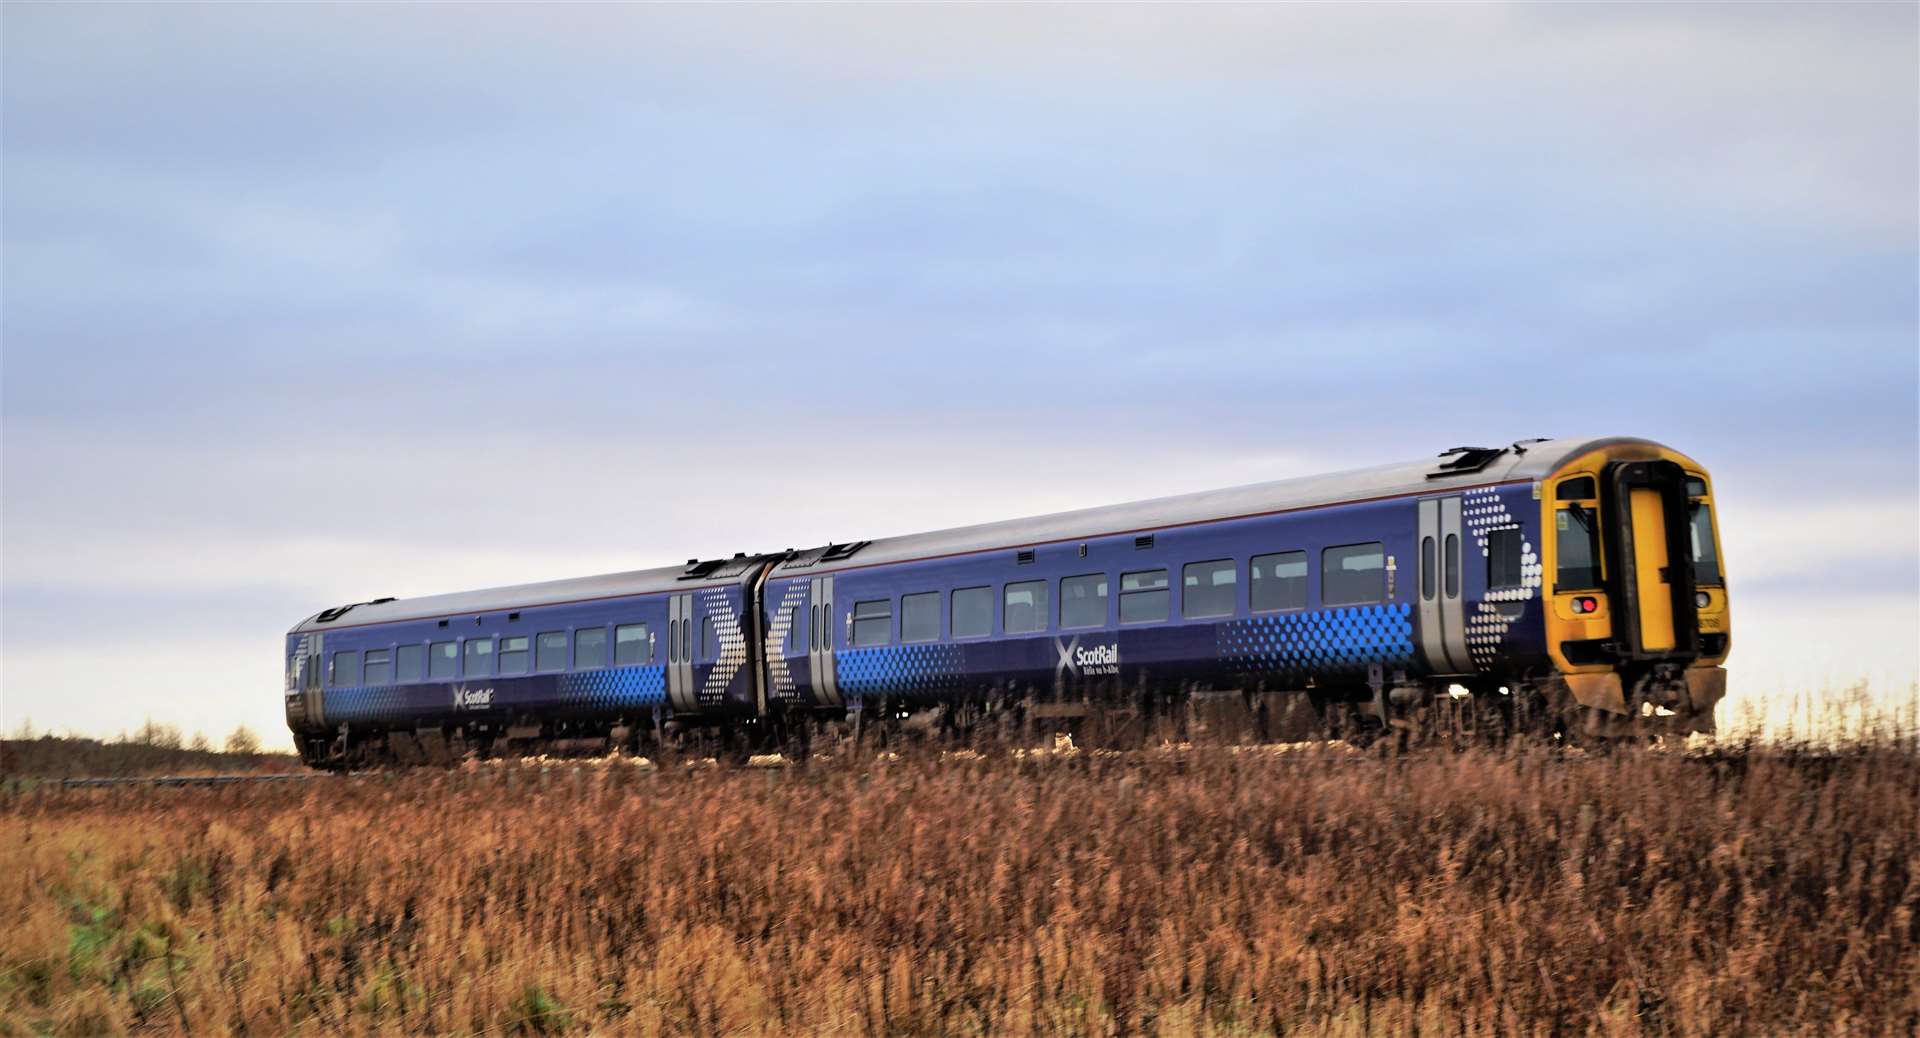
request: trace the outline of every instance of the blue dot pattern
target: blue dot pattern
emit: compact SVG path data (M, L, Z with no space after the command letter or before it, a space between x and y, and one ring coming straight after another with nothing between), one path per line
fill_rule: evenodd
M638 666L569 673L560 676L558 691L561 703L567 707L609 712L664 704L666 700L665 666Z
M836 653L837 682L842 695L864 695L884 693L894 695L926 694L949 690L959 686L963 668L962 654L959 647L935 644L918 644L846 650Z
M348 724L352 725L405 719L423 711L414 704L423 688L417 686L371 686L346 689L329 689L324 694L324 716L329 725ZM444 703L451 701L449 695L443 692L434 701Z
M1290 673L1329 673L1361 670L1370 664L1410 665L1415 653L1410 603L1379 605L1263 615L1218 626L1218 647L1224 664L1233 670Z
M666 703L665 667L655 665L622 667L551 675L552 691L542 687L548 678L537 676L531 679L473 679L464 683L471 687L490 685L498 689L493 707L520 710L556 709L568 711L616 714ZM440 716L453 712L451 685L445 682L326 690L323 702L327 725L405 724L422 717ZM528 681L539 683L529 689Z

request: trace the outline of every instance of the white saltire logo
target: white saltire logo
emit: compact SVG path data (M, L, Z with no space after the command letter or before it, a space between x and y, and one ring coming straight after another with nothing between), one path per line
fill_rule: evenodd
M1058 658L1056 669L1056 680L1070 676L1105 676L1118 675L1120 660L1117 642L1079 647L1080 637L1076 636L1070 641L1064 642L1057 636L1053 640Z
M495 689L491 687L472 689L463 685L453 688L453 706L456 711L485 710L490 708Z

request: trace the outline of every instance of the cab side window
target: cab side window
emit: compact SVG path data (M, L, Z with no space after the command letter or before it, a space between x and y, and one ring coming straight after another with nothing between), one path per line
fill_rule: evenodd
M1592 589L1601 586L1600 542L1597 510L1592 506L1575 504L1558 508L1555 520L1556 568L1555 581L1557 590Z
M1604 574L1601 559L1600 523L1597 480L1591 476L1578 476L1561 480L1553 497L1560 503L1555 512L1553 537L1555 546L1555 589L1560 591L1597 589L1601 587Z

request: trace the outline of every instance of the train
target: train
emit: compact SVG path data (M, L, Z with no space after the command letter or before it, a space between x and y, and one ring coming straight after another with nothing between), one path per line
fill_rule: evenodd
M1434 730L1601 740L1712 733L1732 639L1711 475L1697 461L1646 438L1525 439L1498 447L1458 447L1421 460L901 536L687 562L683 565L407 599L383 597L325 608L294 625L285 640L285 718L305 763L332 770L535 754L810 753L820 746L919 739L1026 742L1064 737L1113 746L1231 731L1235 738L1278 739L1283 720L1360 741Z

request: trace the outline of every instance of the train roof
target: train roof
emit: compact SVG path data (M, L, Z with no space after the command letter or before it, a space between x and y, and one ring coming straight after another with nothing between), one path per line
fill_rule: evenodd
M1632 436L1522 440L1504 447L1460 447L1423 460L1310 476L881 539L801 553L779 567L783 575L789 571L827 572L893 562L1072 540L1327 505L1443 491L1447 489L1544 478L1581 455L1610 446L1636 444L1658 449L1662 445Z
M916 559L1026 546L1295 509L1440 491L1453 488L1544 478L1574 458L1597 449L1623 444L1660 445L1630 436L1524 441L1498 448L1459 448L1422 460L989 523L817 548L792 555L777 567L781 576L799 576ZM650 569L406 599L381 599L322 611L294 627L297 633L490 612L703 587L738 579L767 556L738 555L732 558Z

